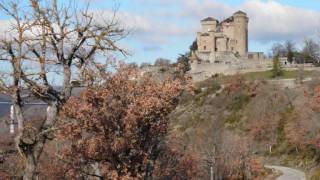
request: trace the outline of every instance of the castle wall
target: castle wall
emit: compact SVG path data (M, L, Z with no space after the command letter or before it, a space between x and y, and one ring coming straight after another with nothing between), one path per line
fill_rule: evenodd
M223 23L222 26L222 31L224 35L231 39L234 39L235 38L234 31L234 24L232 23Z
M201 59L201 62L204 61L202 62L211 61L211 57L213 53L211 52L204 52L200 53L196 53L197 58Z
M205 33L197 33L197 39L198 51L201 52L214 52L216 47L215 39L214 34L215 36L214 32L207 32Z
M222 52L227 51L227 39L223 37L219 38L217 38L216 41L217 47L217 51L221 51Z
M231 75L239 73L253 72L264 71L272 69L272 61L268 59L259 60L239 59L236 61L230 57L225 57L221 59L220 59L219 63L204 62L200 63L191 63L191 69L189 73L192 77L194 82L197 82L202 81L213 76L214 75L218 74Z

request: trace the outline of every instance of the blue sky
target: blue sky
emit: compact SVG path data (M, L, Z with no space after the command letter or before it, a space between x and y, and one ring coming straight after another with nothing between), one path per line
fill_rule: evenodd
M128 50L132 54L124 59L128 62L135 62L137 63L148 62L152 63L156 59L160 57L175 60L179 54L186 52L196 36L196 32L200 29L200 20L205 17L212 16L220 20L232 15L232 13L238 10L246 11L250 19L249 24L249 51L262 51L268 53L271 47L272 43L285 41L290 39L300 44L307 37L315 36L320 30L320 0L81 0L79 5L91 2L91 8L95 11L103 11L110 12L115 2L120 3L120 8L118 12L118 16L121 22L126 28L130 29L130 33L129 37L121 41L120 45Z
M249 26L249 51L261 51L268 53L271 47L274 42L282 42L286 40L292 40L299 44L306 38L315 36L320 29L320 0L222 0L130 0L121 0L120 13L126 14L122 19L123 23L128 25L134 29L130 37L123 42L133 55L127 58L127 62L152 62L157 58L161 57L175 60L178 55L187 51L189 46L195 38L196 31L200 28L199 22L203 17L212 16L221 20L229 16L234 12L238 10L242 10L247 12L250 19ZM94 8L102 9L110 7L109 1L96 0L94 4Z

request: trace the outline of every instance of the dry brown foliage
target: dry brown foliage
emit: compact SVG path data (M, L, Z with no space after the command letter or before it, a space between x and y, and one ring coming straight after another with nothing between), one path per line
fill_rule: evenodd
M163 142L168 129L168 120L167 116L175 107L178 101L178 97L184 88L184 86L180 80L166 81L158 84L148 77L139 77L136 71L129 68L121 68L117 73L106 78L105 83L97 87L93 87L84 91L79 98L75 97L71 98L64 107L63 113L65 118L60 123L60 136L69 142L70 146L66 148L62 155L62 159L68 164L69 174L70 177L96 176L105 178L120 179L136 179L152 176L152 172L156 161L160 152L160 143ZM90 170L94 164L98 164L94 171Z

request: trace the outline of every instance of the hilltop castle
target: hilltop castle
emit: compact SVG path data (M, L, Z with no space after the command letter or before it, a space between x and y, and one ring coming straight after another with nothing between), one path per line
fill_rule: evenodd
M260 53L248 53L248 27L249 19L246 13L242 11L237 11L230 17L220 22L212 17L208 17L202 20L201 19L202 31L197 33L197 43L198 49L197 54L200 59L214 61L218 58L225 55L232 54L238 57L248 58L252 59L259 58Z
M249 19L246 13L242 11L237 11L231 16L220 22L216 19L212 17L208 17L202 20L201 21L201 31L197 33L197 50L192 52L191 57L191 70L190 72L195 79L203 80L215 74L233 74L240 71L246 71L255 70L269 66L270 61L266 61L264 54L261 52L248 52L248 36L249 32L248 27Z

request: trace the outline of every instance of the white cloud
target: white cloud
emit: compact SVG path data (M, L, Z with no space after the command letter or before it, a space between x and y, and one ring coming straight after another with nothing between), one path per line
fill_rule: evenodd
M157 43L161 44L169 42L172 37L195 37L196 30L200 28L200 20L205 17L212 16L221 20L230 16L237 10L242 10L246 11L250 19L249 24L249 35L251 40L264 43L274 41L280 41L288 39L300 40L308 36L313 36L320 28L320 12L290 6L282 4L274 0L265 1L259 0L250 0L243 3L236 7L226 4L221 1L203 0L163 0L159 1L133 0L134 3L147 4L154 7L151 12L149 8L143 16L127 13L125 17L129 20L125 22L136 29L134 36L140 41L148 44ZM169 5L178 5L180 10L169 10ZM154 6L156 5L163 5L161 6Z
M225 18L231 15L233 11L233 8L226 4L221 2L206 0L201 1L191 0L187 0L182 3L181 3L183 11L181 11L180 16L182 18L187 18L189 17L200 20L201 19L208 16L213 16L217 18Z
M98 22L96 23L101 23L113 21L119 22L122 27L130 31L133 31L137 33L139 32L143 32L147 31L151 29L151 25L149 21L145 18L142 16L132 13L128 12L118 11L114 12L113 10L107 10L93 10L92 12L95 18L94 19Z
M169 20L167 21L161 21L153 19L154 15L149 14L145 16L139 15L134 13L124 12L117 12L116 17L116 21L117 19L122 26L131 33L132 38L135 38L147 44L157 44L155 43L161 44L168 43L171 37L178 37L191 35L192 31L191 28L184 28ZM98 21L103 19L101 17L109 17L109 19L113 16L113 12L108 10L103 11L95 11L94 14L98 17Z
M320 12L304 9L289 6L281 4L275 1L269 1L265 2L256 0L252 0L243 4L241 7L243 9L248 13L250 19L249 26L249 32L253 40L262 41L280 40L293 39L298 40L308 36L312 36L316 34L317 30L320 30Z
M211 16L221 20L232 15L232 13L238 10L242 10L246 11L250 19L249 24L249 34L251 40L263 42L291 39L298 40L308 36L313 36L316 32L320 30L320 12L290 6L282 4L274 0L265 1L259 0L250 0L243 3L236 7L231 6L222 2L207 0L200 1L196 0L186 0L186 1L181 2L182 10L179 15L181 19L186 18L190 18L190 20L196 20L198 21L204 17Z
M9 20L0 20L0 37L3 38L11 38L12 34L13 34L12 30L14 25L14 22Z
M320 30L320 12L282 4L274 0L248 0L236 7L225 3L223 1L205 0L160 0L156 1L144 0L129 0L134 5L141 5L146 6L138 11L130 10L124 11L120 9L117 15L118 20L131 32L131 38L138 42L143 46L145 50L152 50L161 49L162 45L170 44L173 38L185 37L192 39L196 37L196 32L200 27L200 20L205 17L212 16L221 20L230 16L237 10L242 10L246 11L250 19L249 24L249 35L251 40L263 43L274 41L279 41L288 39L299 40L305 37L315 35L316 32ZM112 16L112 11L107 10L94 11L98 18ZM0 21L0 32L3 32L8 26L8 21ZM156 46L160 48L153 48Z

